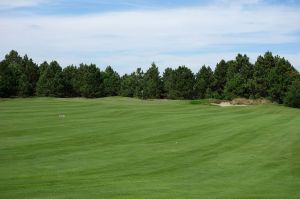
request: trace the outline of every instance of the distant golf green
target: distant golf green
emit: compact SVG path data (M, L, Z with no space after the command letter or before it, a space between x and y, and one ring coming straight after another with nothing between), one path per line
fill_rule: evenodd
M193 198L248 199L282 198L300 199L300 110L271 104L241 107L221 107L210 105L204 101L187 101L151 100L144 101L136 99L114 97L99 99L84 99L78 98L68 99L52 98L6 99L0 100L0 198L11 199L44 198L144 198L189 199Z

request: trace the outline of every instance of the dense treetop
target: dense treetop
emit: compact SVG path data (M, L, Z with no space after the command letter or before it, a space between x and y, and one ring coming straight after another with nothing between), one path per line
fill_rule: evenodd
M232 99L237 97L252 98L267 98L275 102L284 104L294 107L300 107L299 97L300 83L299 85L300 77L299 72L292 66L288 60L279 56L275 56L270 52L266 52L263 56L259 56L254 64L249 61L249 56L238 54L234 60L225 61L221 60L213 70L208 66L203 65L195 75L187 66L180 66L174 69L170 68L166 68L161 77L157 66L153 63L145 73L139 67L135 72L121 76L109 65L103 72L93 64L88 65L82 64L78 67L73 65L63 68L55 61L42 63L39 66L30 59L26 54L23 58L15 51L11 51L0 63L0 97L18 97L41 96L66 97L85 97L90 98L110 96L117 96L136 97L145 99L152 98L183 99L196 99L207 98Z

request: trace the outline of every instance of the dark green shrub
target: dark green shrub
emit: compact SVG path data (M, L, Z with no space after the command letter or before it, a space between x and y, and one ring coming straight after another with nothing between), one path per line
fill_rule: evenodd
M289 106L290 107L300 108L300 80L296 80L298 81L294 81L292 85L289 88L287 94L285 98L285 105Z

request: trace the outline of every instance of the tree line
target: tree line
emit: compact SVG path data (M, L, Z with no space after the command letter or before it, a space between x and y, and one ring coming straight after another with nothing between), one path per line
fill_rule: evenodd
M232 99L237 97L250 98L267 98L278 103L284 103L289 106L296 107L300 107L300 76L298 71L284 58L279 56L275 56L270 52L266 52L263 56L259 56L253 65L249 60L249 56L238 54L234 60L227 61L221 60L216 66L214 70L208 66L203 65L195 75L187 66L180 66L176 68L166 68L161 76L158 69L154 62L145 72L141 68L137 68L135 72L121 76L109 65L103 72L93 64L81 64L77 66L72 65L62 68L57 61L47 62L38 65L26 55L22 57L15 51L11 51L0 63L0 97L21 97L40 96L63 97L80 97L93 98L111 96L116 96L135 97L145 99L163 98L170 99L201 99L205 98Z

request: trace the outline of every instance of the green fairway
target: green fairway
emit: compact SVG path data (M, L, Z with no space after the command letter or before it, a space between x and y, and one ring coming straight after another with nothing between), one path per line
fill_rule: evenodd
M300 110L272 104L242 107L220 107L198 102L161 100L145 101L127 98L116 97L114 98L92 99L75 98L71 99L47 98L17 99L0 99L0 198L14 198L18 199L31 198L158 198L177 199L186 198L255 199L276 198L300 199Z

